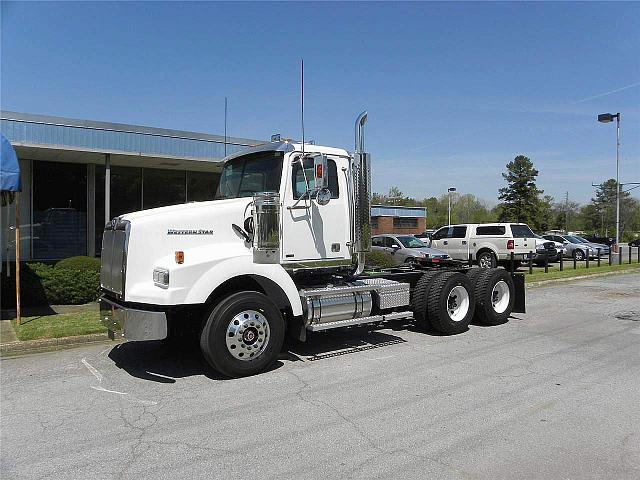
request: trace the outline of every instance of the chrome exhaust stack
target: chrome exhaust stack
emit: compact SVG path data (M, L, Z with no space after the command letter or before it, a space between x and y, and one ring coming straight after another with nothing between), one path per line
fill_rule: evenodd
M359 275L364 271L365 263L365 254L370 251L371 235L370 221L371 209L371 176L370 155L364 151L364 126L367 120L367 112L363 111L358 117L355 124L355 150L353 158L353 223L352 227L353 251L357 256L357 267L354 275Z

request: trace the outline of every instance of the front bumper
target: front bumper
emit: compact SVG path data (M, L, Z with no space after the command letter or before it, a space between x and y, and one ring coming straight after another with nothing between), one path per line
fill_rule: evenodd
M109 331L111 337L114 332L119 332L125 339L134 341L159 340L166 338L168 329L166 313L157 311L143 310L135 309L127 307L104 297L101 297L99 302L100 306L101 322Z

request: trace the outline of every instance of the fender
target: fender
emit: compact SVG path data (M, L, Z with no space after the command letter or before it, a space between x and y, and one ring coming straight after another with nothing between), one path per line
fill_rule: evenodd
M475 253L474 258L477 260L480 251L484 250L488 250L492 252L495 256L497 258L499 258L499 253L494 247L492 244L487 242L488 243L482 243L476 246L475 249Z
M252 256L240 256L227 259L216 264L199 277L198 281L190 288L184 303L204 303L215 289L223 283L233 278L245 275L254 277L262 285L261 279L275 283L285 294L290 304L293 315L298 316L303 314L301 300L296 285L283 267L279 264L257 264L253 262Z

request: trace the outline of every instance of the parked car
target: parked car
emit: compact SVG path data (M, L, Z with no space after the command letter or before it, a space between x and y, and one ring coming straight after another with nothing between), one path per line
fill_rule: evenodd
M615 239L612 237L602 237L593 235L591 236L586 236L584 237L588 242L606 245L610 247L611 246L615 243Z
M445 226L437 230L431 237L430 246L444 251L450 254L453 259L467 261L471 255L472 259L482 268L493 268L500 264L508 266L512 252L514 256L514 265L517 269L528 256L530 251L535 250L536 244L533 232L526 224L516 223L493 223L491 224L466 224Z
M635 239L628 243L628 246L633 247L640 247L640 239Z
M543 238L558 242L562 242L566 249L565 256L572 257L579 261L583 261L586 257L593 258L597 257L598 253L598 249L600 249L600 255L609 255L609 247L601 244L593 244L582 238L574 235L544 235Z
M544 265L545 261L549 263L554 262L559 260L559 257L562 253L564 248L562 244L544 238L536 234L534 234L536 245L536 250L532 262L539 266Z
M445 260L451 259L450 255L445 252L431 248L419 239L411 235L403 235L384 234L372 236L372 250L381 252L390 257L395 265L409 264L414 262L418 258L439 258Z

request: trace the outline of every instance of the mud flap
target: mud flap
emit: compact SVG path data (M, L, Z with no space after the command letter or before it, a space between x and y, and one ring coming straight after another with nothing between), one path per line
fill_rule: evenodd
M526 307L525 284L525 279L523 274L511 274L514 285L515 294L514 305L512 312L515 313L526 313Z

